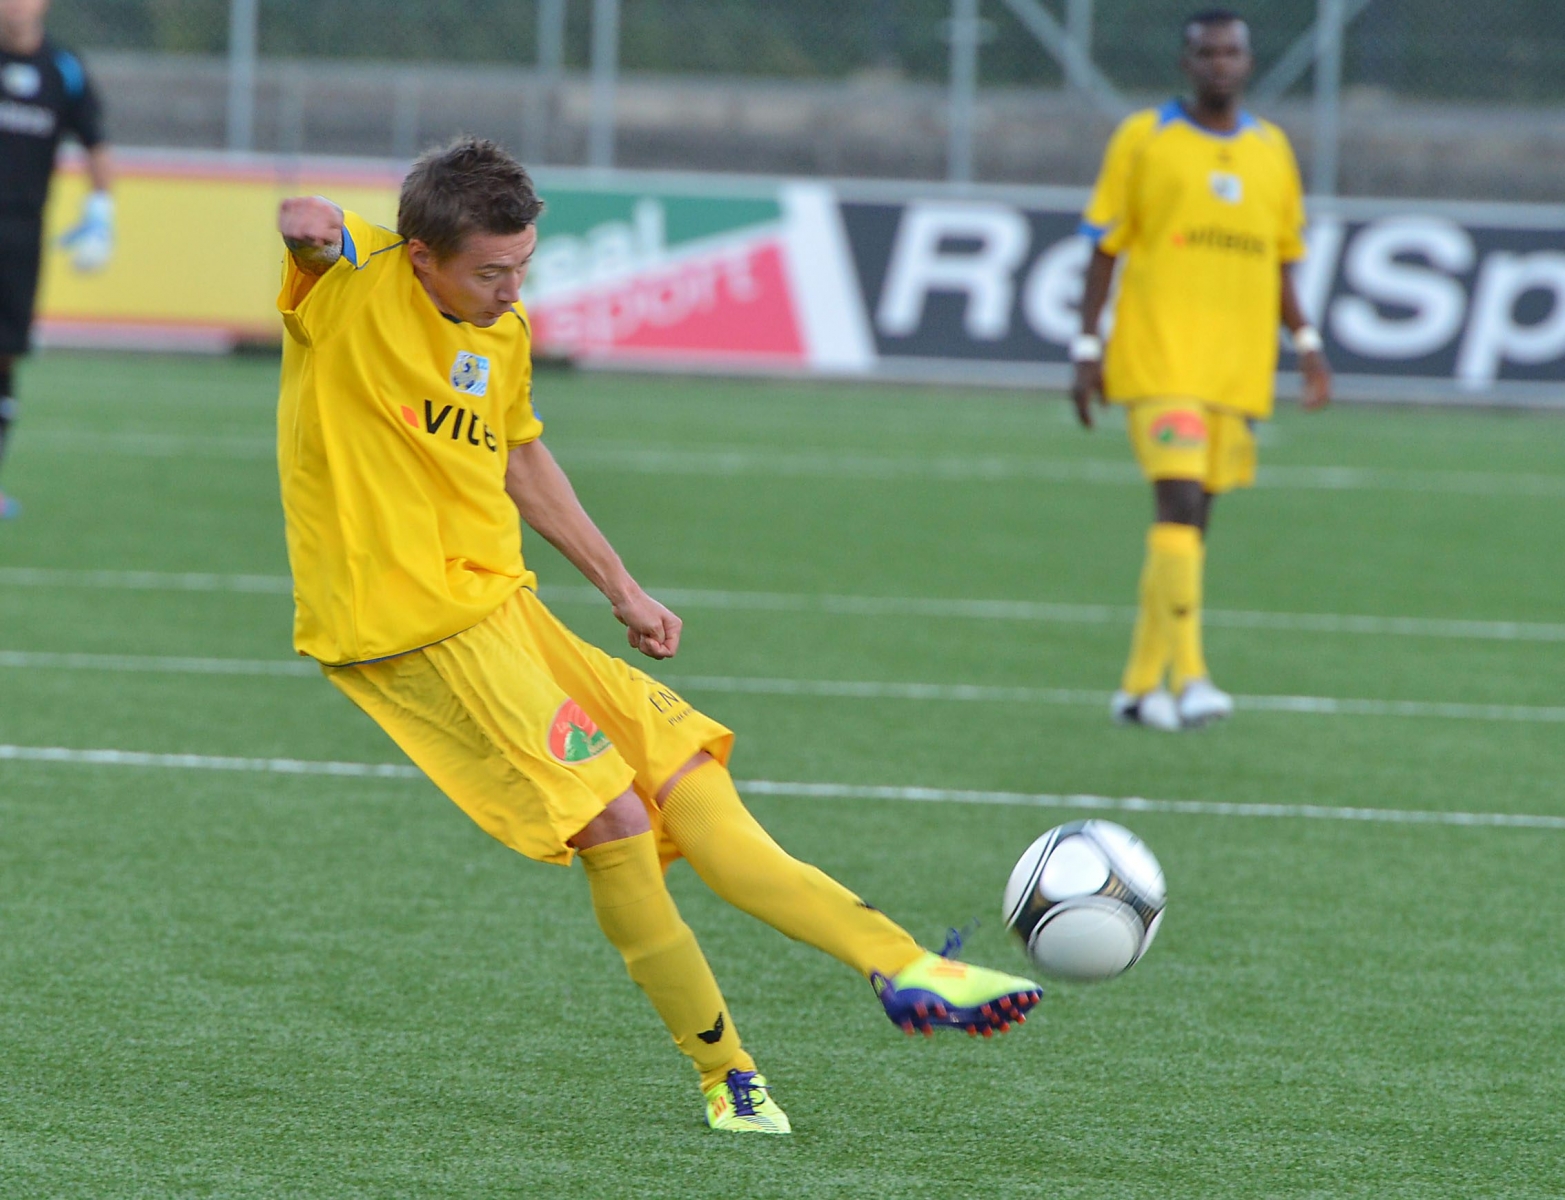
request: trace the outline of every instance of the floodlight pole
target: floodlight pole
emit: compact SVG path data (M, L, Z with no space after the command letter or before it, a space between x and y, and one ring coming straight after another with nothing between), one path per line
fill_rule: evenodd
M566 20L566 0L539 0L537 26L537 49L532 109L523 135L523 157L530 166L545 161L550 151L550 131L558 103L558 93L563 73Z
M1315 196L1333 197L1338 190L1340 151L1340 97L1342 81L1343 35L1346 16L1344 0L1317 0L1314 108L1314 149L1311 176L1311 190Z
M591 112L588 142L588 164L595 168L607 169L613 166L615 130L615 96L618 70L619 24L620 11L619 0L594 0L592 15L591 81Z
M1092 49L1094 10L1094 0L1067 0L1066 11L1066 32L1069 40L1080 51L1078 56L1068 57L1065 65L1071 86L1090 99L1094 91L1090 74L1082 67L1092 62Z
M231 151L242 152L254 149L259 0L231 0L228 43L228 87L226 117L226 146Z
M973 133L978 75L978 61L982 30L979 13L979 0L953 0L949 29L950 53L948 152L947 179L955 183L971 183L973 176Z

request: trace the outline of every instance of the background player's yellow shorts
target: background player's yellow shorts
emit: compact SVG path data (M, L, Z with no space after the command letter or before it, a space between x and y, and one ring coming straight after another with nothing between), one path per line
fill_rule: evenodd
M1148 480L1189 479L1201 482L1208 493L1218 494L1254 484L1256 470L1256 444L1251 420L1232 411L1204 406L1191 400L1145 400L1127 404L1131 445Z
M374 663L322 668L330 681L367 712L438 787L490 835L529 857L568 865L574 851L565 843L632 785L651 815L665 865L679 854L662 832L655 794L694 755L704 749L726 764L734 735L641 671L574 636L528 589L521 589L478 626L428 647Z

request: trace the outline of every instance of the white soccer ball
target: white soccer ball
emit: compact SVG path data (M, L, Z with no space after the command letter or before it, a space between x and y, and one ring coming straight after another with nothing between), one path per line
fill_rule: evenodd
M1108 821L1095 819L1064 824L1047 832L1031 844L1013 869L1004 892L1003 911L1006 925L1016 933L1033 963L1051 977L1078 981L1102 981L1123 973L1143 956L1155 937L1166 903L1166 885L1160 864L1147 846L1126 828Z

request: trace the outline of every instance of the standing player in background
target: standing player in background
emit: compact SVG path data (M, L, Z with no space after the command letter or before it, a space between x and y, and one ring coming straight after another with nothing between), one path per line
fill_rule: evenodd
M521 555L521 520L553 544L609 601L633 648L654 659L671 658L681 643L681 620L641 588L583 508L543 441L531 400L530 328L518 299L536 243L540 202L525 171L495 144L468 138L420 157L403 184L395 234L315 196L283 201L278 224L289 251L279 305L286 326L279 415L279 465L296 604L295 641L483 830L525 856L564 865L581 855L598 923L698 1074L712 1128L787 1134L789 1123L749 1055L705 958L665 887L663 869L682 856L717 895L789 936L832 954L871 981L888 1016L909 1033L941 1024L989 1034L1006 1029L1039 999L1035 984L927 952L888 917L818 870L787 855L745 809L726 768L734 735L646 674L573 636L541 603ZM570 1020L613 1019L608 1000Z
M103 135L99 100L78 58L48 40L43 26L50 0L0 0L0 462L4 457L17 408L13 378L16 360L27 353L42 251L43 215L59 141L70 133L84 146L91 189L79 223L62 239L78 270L91 271L105 267L113 247L113 217L108 152ZM0 518L15 516L19 506L0 490Z
M1304 378L1304 407L1314 411L1330 402L1331 379L1320 336L1303 315L1290 270L1303 255L1304 208L1297 164L1283 131L1243 110L1240 100L1253 65L1247 24L1232 10L1209 10L1186 21L1182 62L1194 95L1127 117L1111 140L1082 228L1094 244L1082 305L1082 329L1071 348L1076 371L1072 397L1081 424L1091 429L1093 397L1126 406L1132 448L1154 489L1156 520L1149 535L1130 659L1111 707L1115 719L1172 732L1230 716L1233 700L1211 682L1202 649L1201 626L1205 536L1214 497L1255 482L1255 422L1271 416L1280 319L1290 332ZM1112 332L1105 345L1099 326L1120 256L1125 256Z

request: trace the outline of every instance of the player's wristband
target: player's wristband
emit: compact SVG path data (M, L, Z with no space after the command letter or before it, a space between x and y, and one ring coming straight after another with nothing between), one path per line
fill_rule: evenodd
M1292 338L1293 348L1297 354L1302 355L1322 352L1324 348L1324 342L1322 336L1316 328L1310 325L1305 325L1293 331Z
M1073 338L1069 348L1071 361L1075 363L1095 363L1101 361L1103 354L1103 343L1101 338L1095 335L1081 334Z

